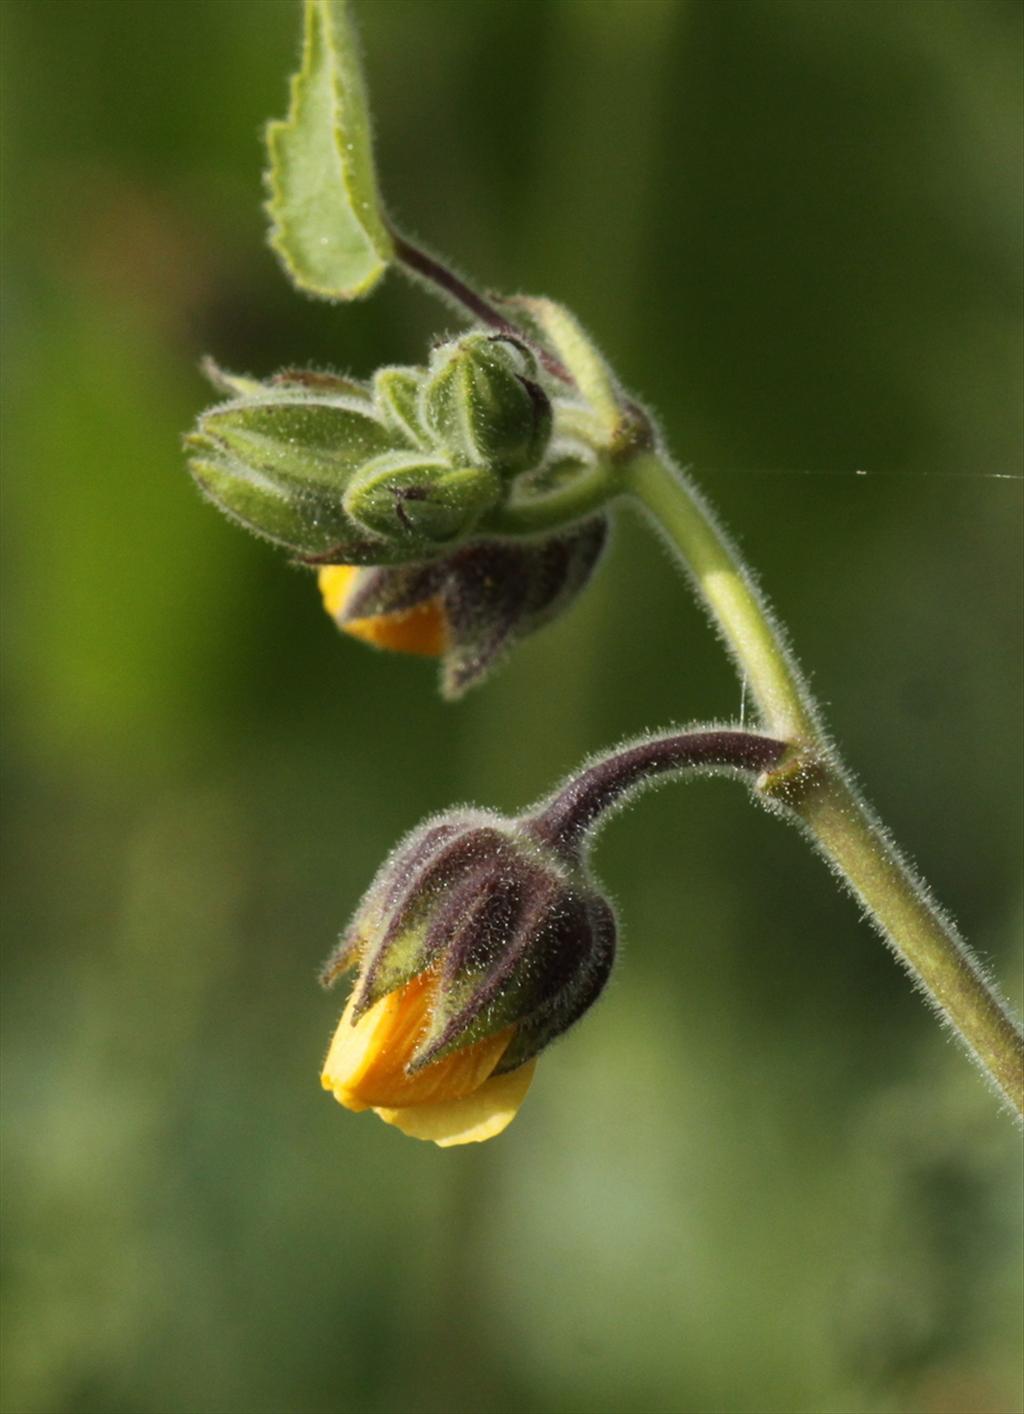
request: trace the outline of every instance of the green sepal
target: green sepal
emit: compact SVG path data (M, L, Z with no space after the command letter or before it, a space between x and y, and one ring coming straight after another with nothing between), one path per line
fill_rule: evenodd
M411 1073L469 1047L516 1024L521 1016L533 1010L537 989L531 969L521 969L486 1002L478 1006L477 998L488 989L488 974L485 968L466 969L455 977L444 979L438 986L429 1026L421 1038L408 1067Z
M340 977L356 966L366 945L366 940L369 935L369 925L360 920L359 925L353 924L340 936L334 948L321 969L319 979L322 986L326 988L332 987Z
M221 367L210 355L203 357L200 364L201 370L210 383L220 392L234 398L248 398L264 396L267 392L266 386L258 380L242 375L235 374Z
M390 940L387 948L374 958L373 970L364 973L358 985L356 1014L361 1015L386 995L399 989L421 972L426 964L425 943L428 932L428 908L425 904L419 911L419 916L409 921L408 926Z
M419 405L422 384L425 370L404 366L381 368L374 376L373 385L378 407L389 425L407 438L411 445L425 450L431 443L420 422Z
M326 370L287 368L276 373L269 381L266 390L279 396L282 389L332 396L340 396L365 401L369 406L372 402L372 394L366 384L355 379Z
M315 485L301 485L283 477L272 477L234 457L210 437L195 432L186 439L192 474L202 492L232 519L258 535L305 555L318 555L328 551L352 535L352 528L344 514L340 496Z
M536 361L525 346L487 333L473 333L434 351L422 395L422 421L454 460L488 466L506 477L536 468L543 458L551 434L552 418L550 401L539 383Z
M453 467L445 461L409 452L392 452L379 456L362 467L351 479L344 494L345 509L352 521L372 534L401 543L419 543L429 548L469 534L483 513L499 500L502 486L493 473L481 467Z
M395 445L395 436L371 414L370 406L353 399L321 399L284 391L264 400L243 400L211 409L201 417L197 430L244 464L274 477L287 477L298 485L332 486L339 494L355 469Z
M555 354L565 367L583 398L597 416L607 434L614 434L622 418L622 400L613 375L603 356L567 307L545 297L514 296L500 302L514 308L518 315L525 315L542 340Z
M371 388L358 380L327 370L290 368L281 369L266 381L234 373L222 367L208 354L201 360L200 369L215 388L235 399L280 401L284 393L350 398L365 404L368 414L372 414L373 398Z

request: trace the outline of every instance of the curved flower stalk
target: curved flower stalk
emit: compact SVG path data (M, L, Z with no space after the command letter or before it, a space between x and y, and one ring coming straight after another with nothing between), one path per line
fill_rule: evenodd
M490 1139L507 1128L527 1095L538 1054L572 1026L598 998L612 969L616 940L615 913L591 875L587 856L596 831L621 799L665 775L714 771L742 776L752 783L785 755L786 743L752 733L712 728L647 738L592 762L538 806L513 820L485 811L459 810L427 821L401 843L374 879L345 935L323 970L325 985L355 967L356 978L323 1066L322 1086L350 1111L371 1110L407 1134L446 1147Z

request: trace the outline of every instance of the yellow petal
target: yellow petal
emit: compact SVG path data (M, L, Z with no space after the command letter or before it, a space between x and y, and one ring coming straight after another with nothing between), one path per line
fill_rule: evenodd
M513 1120L530 1086L536 1062L532 1060L513 1071L489 1079L473 1093L460 1099L400 1108L375 1108L375 1114L411 1137L431 1141L443 1148L488 1140L502 1132Z
M358 566L325 566L318 571L318 584L326 612L335 619L342 610L358 571Z
M439 601L432 599L399 612L371 616L338 624L348 634L380 648L425 656L439 656L445 652L447 645L447 632L445 619ZM354 566L328 566L320 569L318 579L325 610L337 621L354 587L359 568Z
M482 1087L501 1058L514 1032L511 1027L454 1053L410 1076L405 1068L427 1028L436 978L424 972L374 1005L353 1025L351 1020L356 991L351 996L334 1035L321 1075L321 1083L345 1107L357 1111L373 1107L402 1107L461 1099Z
M447 645L447 630L442 610L436 600L430 600L403 612L354 620L341 625L344 631L380 648L422 656L437 657L443 654Z

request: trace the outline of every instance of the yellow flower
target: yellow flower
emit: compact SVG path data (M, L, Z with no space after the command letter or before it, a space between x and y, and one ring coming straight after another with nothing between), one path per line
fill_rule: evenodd
M402 611L372 614L352 620L346 619L346 609L361 571L357 566L338 565L321 567L318 574L318 582L325 609L344 632L380 648L425 656L441 657L447 648L448 636L443 612L439 597L433 597Z
M429 973L421 973L396 991L383 997L352 1024L358 988L354 989L333 1038L322 1072L321 1083L343 1106L354 1111L371 1110L404 1133L446 1147L487 1140L502 1132L516 1115L531 1083L535 1063L532 1059L509 1073L493 1075L516 1030L513 1025L411 1073L407 1069L428 1023L437 978Z
M530 1086L536 1056L592 1006L608 978L615 952L615 919L608 902L593 889L571 844L567 854L528 821L510 819L488 811L462 809L431 817L404 839L382 866L321 973L326 986L353 968L357 977L322 1068L321 1083L346 1109L373 1111L406 1134L445 1146L484 1141L502 1132L514 1118Z
M342 631L381 648L441 659L442 695L455 699L486 676L518 641L559 616L578 596L599 561L607 536L607 522L603 516L593 516L567 529L532 540L474 540L436 559L389 565L329 564L319 568L318 582L325 609Z

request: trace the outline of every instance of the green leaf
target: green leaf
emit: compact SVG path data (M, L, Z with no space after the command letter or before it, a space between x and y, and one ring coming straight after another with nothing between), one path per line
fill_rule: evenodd
M392 254L392 244L380 207L373 162L369 114L354 32L345 0L306 0L304 49L301 70L291 79L289 117L267 125L270 198L267 209L272 221L270 241L296 285L308 293L327 298L351 299L368 293L383 274Z

